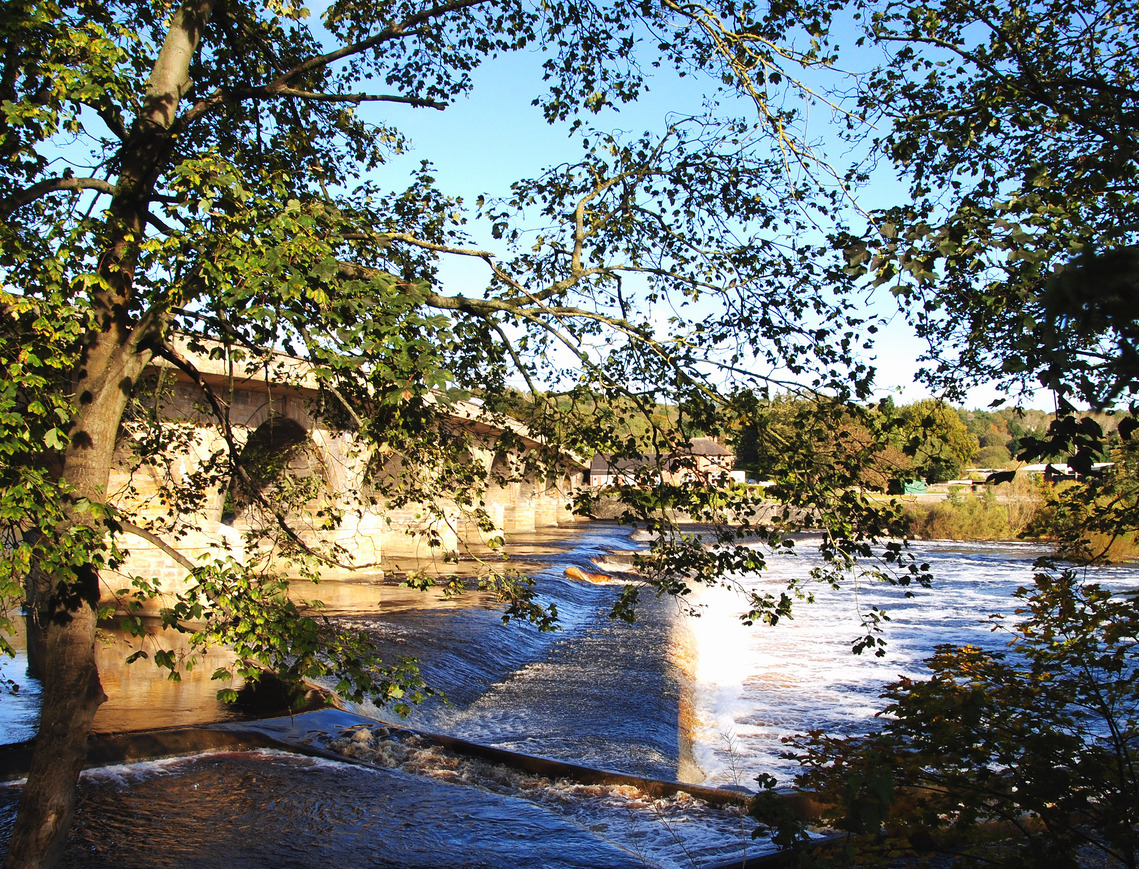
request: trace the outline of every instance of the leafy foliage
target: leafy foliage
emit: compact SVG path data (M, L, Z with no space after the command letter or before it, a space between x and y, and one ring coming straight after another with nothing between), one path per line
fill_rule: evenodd
M345 552L318 539L355 512L414 507L439 525L456 506L479 532L495 533L483 496L488 485L557 477L566 450L639 453L622 417L630 408L651 418L646 435L658 455L675 452L696 429L709 430L732 387L763 395L793 386L818 393L825 413L869 394L873 371L860 357L867 318L846 292L841 262L818 229L836 226L841 184L821 185L801 125L811 94L788 72L827 63L819 40L831 7L727 3L708 8L631 1L525 4L501 0L432 3L336 0L315 19L306 7L278 0L189 0L173 6L126 0L19 0L0 20L0 274L4 283L3 360L7 368L0 431L6 455L2 593L16 598L25 579L48 632L87 658L100 580L132 614L160 588L150 576L113 580L127 533L177 554L185 534L203 530L209 493L228 490L248 518L240 548L187 568L194 584L166 610L167 621L201 643L235 643L246 672L267 665L297 677L328 673L381 697L421 688L402 666L374 673L367 651L283 595L285 572L315 578ZM840 566L871 553L896 519L841 487L856 459L832 475L800 455L788 455L789 511L760 522L751 496L693 484L627 492L629 519L653 530L660 548L646 557L647 580L655 591L682 594L690 582L713 582L725 570L762 570L763 556L738 538L757 532L773 546L806 521L826 523L825 554ZM489 57L530 47L542 51L546 81L536 101L547 120L565 125L580 154L469 207L439 186L426 162L403 185L376 171L408 144L384 108L442 109L471 90L474 70ZM312 398L310 411L354 438L372 474L357 491L319 498L258 457L230 418L238 381L249 376ZM706 82L707 100L640 134L611 132L590 123L644 93L657 66ZM28 789L73 779L100 692L93 667L79 692L45 684L45 709L68 747L40 754L71 758L69 772L36 771ZM514 455L522 436L505 414L507 383L526 383L530 450L523 459L486 466L471 457L479 437L498 432L491 455ZM529 581L504 570L488 579L510 616L553 625ZM150 515L108 490L111 470L125 462L137 479L153 476L166 517ZM718 524L715 552L675 533L676 510ZM172 421L162 413L167 374L193 390L197 409ZM483 264L483 278L456 292L438 280L448 257ZM12 849L25 853L41 828L32 809L22 813ZM475 247L466 226L472 217L489 225L493 251ZM59 794L38 816L66 826L69 802ZM776 618L785 603L756 601L755 618ZM190 447L198 461L183 473L170 457ZM681 419L652 419L661 404L681 408ZM484 400L477 424L463 400L474 393ZM576 411L598 393L608 399L584 414ZM780 34L802 38L802 47L775 44ZM619 613L631 618L632 589Z
M890 422L894 437L898 440L904 453L911 458L913 473L929 482L941 482L959 478L964 467L976 454L977 442L968 431L956 411L944 403L930 399L899 408Z
M72 411L68 395L61 387L74 360L74 351L83 319L62 303L53 311L60 317L44 316L44 308L29 299L3 294L0 298L0 363L4 368L0 389L0 502L0 541L4 552L0 566L0 651L12 655L12 648L5 635L11 625L9 616L24 599L25 584L33 565L44 564L46 569L68 572L70 556L60 552L52 538L65 513L65 505L72 490L56 477ZM78 556L103 559L106 555L100 541L78 530L70 541ZM87 512L99 511L97 505L82 505Z
M860 86L860 107L885 130L876 142L909 182L909 201L876 213L869 241L847 240L850 267L899 294L931 347L928 379L956 397L971 383L993 381L1007 385L1011 397L1040 385L1057 393L1058 426L1025 457L1063 453L1083 469L1102 448L1100 434L1078 423L1077 406L1101 408L1132 401L1136 383L1134 320L1137 169L1134 152L1138 7L1133 2L1001 2L860 3L867 39L889 50L888 57Z
M930 679L903 679L887 687L883 727L868 736L838 739L814 732L793 742L807 768L800 783L817 789L830 802L829 817L869 851L897 849L907 836L1005 866L1078 866L1078 854L1086 848L1134 867L1137 851L1135 820L1139 799L1134 757L1139 736L1139 674L1134 663L1139 634L1139 611L1134 600L1081 581L1074 570L1057 571L1046 565L1037 573L1034 588L1019 590L1018 620L1005 628L1014 635L1008 651L942 646L930 663ZM888 832L886 841L877 836L883 824Z
M1029 530L1038 533L1046 530L1056 537L1058 556L1077 563L1090 563L1125 560L1134 557L1136 550L1135 534L1139 526L1139 481L1136 468L1137 445L1133 437L1112 453L1114 464L1080 484L1058 488L1052 492L1038 520Z

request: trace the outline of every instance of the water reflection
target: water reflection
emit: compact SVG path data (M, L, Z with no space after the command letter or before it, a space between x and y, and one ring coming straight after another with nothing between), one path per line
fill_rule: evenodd
M241 682L221 683L211 678L216 669L231 666L236 657L225 647L212 647L204 653L192 653L184 635L173 631L163 631L158 620L143 620L147 634L141 638L127 635L114 620L100 624L96 646L96 656L101 681L108 699L98 710L93 727L95 733L108 733L173 726L182 726L233 719L245 715L241 709L218 702L215 693L225 685L241 688ZM28 616L17 616L13 620L19 627L13 642L17 652L15 659L4 658L3 675L20 684L19 693L0 697L0 741L6 743L21 742L35 737L41 688L38 676L38 664L42 651L41 633ZM158 668L149 658L127 665L126 658L140 649L149 655L161 648L172 651L179 660L195 659L192 669L180 671L180 682L170 681L167 670Z
M16 651L15 658L0 654L0 742L7 743L21 742L33 738L37 728L41 691L40 681L29 675L29 663L27 649L27 622L18 612L9 616L15 632L9 639Z
M324 614L340 619L347 627L368 627L391 659L411 654L426 661L425 671L458 700L472 700L498 678L530 660L553 639L521 624L504 627L492 597L475 591L447 599L439 590L416 591L375 573L345 575L323 583L296 582L291 585L297 599L322 601ZM162 630L157 620L146 621L147 637L130 637L112 620L100 625L96 656L107 700L98 710L94 732L115 732L197 724L245 717L245 710L217 702L216 693L220 687L241 688L241 682L219 682L211 678L215 670L232 665L235 656L224 647L214 647L196 657L192 670L182 670L177 683L148 659L126 664L127 657L140 649L151 655L159 648L171 650L180 661L193 657L183 634ZM586 564L628 544L628 532L604 527L548 529L512 538L509 566L547 574L547 581L558 580L565 564ZM20 685L15 696L0 690L0 743L22 742L35 736L41 691L36 668L38 653L34 625L29 634L29 619L16 614L15 659L0 655L0 675ZM390 571L438 568L471 578L487 568L477 560L468 559L456 564L437 564L407 559L385 565ZM430 660L434 649L444 655L460 648L468 651L471 665L467 671ZM503 652L490 655L468 636L480 637L483 626L489 628ZM415 632L428 638L424 644L409 644L399 614L421 626ZM561 607L566 620L572 622L576 612L572 604Z

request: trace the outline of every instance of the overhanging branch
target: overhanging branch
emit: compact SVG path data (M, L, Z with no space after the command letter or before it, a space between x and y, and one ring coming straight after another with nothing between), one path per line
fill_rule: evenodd
M191 572L195 570L198 566L158 535L143 527L121 519L117 519L118 524L122 530L149 542L156 547L182 567Z
M105 179L90 178L60 177L45 179L15 194L0 202L0 219L6 219L17 209L53 192L91 190L108 195L113 195L116 187Z
M322 102L342 102L357 105L367 102L390 102L442 110L446 108L446 104L429 99L397 95L362 93L343 94L308 91L289 87L277 88L267 86L260 88L241 89L230 91L233 96L257 99L269 99L280 97Z

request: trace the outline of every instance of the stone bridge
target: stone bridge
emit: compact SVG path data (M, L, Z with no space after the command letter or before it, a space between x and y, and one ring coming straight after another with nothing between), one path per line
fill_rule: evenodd
M278 378L264 372L242 374L222 358L214 359L182 349L211 389L226 401L233 440L244 456L256 452L262 461L276 458L298 477L315 484L306 509L290 514L290 523L307 542L337 543L342 549L341 561L375 570L404 559L437 558L466 544L484 542L490 537L573 523L569 505L571 491L582 484L586 465L567 457L555 479L525 470L525 453L542 446L521 424L509 424L512 440L521 447L506 454L494 444L503 432L478 405L467 402L450 407L448 425L469 435L471 468L480 469L486 485L480 501L495 529L479 528L470 510L451 499L428 509L424 504L391 505L385 497L365 498L352 494L369 491L368 474L376 474L376 458L348 431L326 423L316 411L319 385L300 359L282 356L274 360ZM185 373L163 362L155 366L154 404L173 440L162 462L131 462L129 444L125 444L109 490L109 500L139 517L138 525L155 529L190 561L230 554L243 559L243 534L261 520L249 506L234 498L228 478L217 469L227 443L213 415L206 411L200 386ZM126 532L121 542L130 552L120 572L159 579L164 589L177 590L184 584L188 572L149 535ZM193 505L170 505L162 495L173 484L190 484L203 494ZM334 500L344 516L340 524L329 524L323 514ZM126 583L111 575L104 580L105 600ZM128 434L145 437L145 422L127 423ZM391 470L392 459L379 463L381 474Z

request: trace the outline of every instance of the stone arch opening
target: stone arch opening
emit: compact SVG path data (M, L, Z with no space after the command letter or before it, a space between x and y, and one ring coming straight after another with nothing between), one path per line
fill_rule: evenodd
M260 499L268 498L284 509L299 509L318 495L324 486L327 474L320 451L313 442L306 427L292 418L280 416L267 419L251 432L237 459L248 480L235 476L231 484L225 518L240 516Z
M516 487L516 472L509 454L503 451L498 451L493 455L487 474L487 480L488 490L503 493L502 497L513 498Z
M371 453L363 470L360 486L360 497L366 504L384 506L390 503L399 506L412 486L408 482L411 471L405 463L403 456L398 452L385 448L381 448Z

